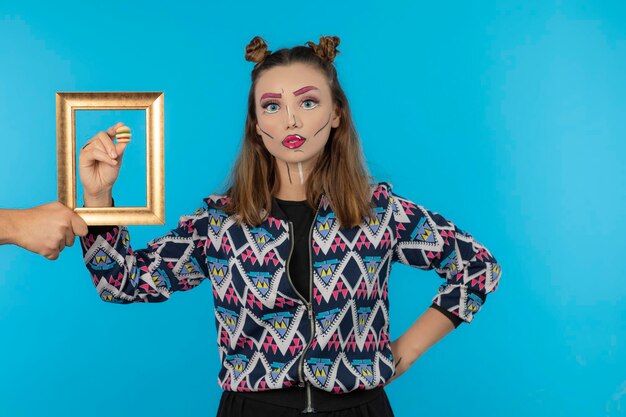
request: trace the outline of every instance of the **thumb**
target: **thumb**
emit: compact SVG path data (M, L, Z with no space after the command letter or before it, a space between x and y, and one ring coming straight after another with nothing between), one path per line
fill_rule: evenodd
M85 236L88 232L88 226L86 223L79 214L75 213L74 213L71 219L71 223L73 231L74 234L80 236Z
M126 147L128 143L118 143L116 144L115 145L115 149L118 156L118 158L120 158L122 157ZM118 159L119 162L122 159Z

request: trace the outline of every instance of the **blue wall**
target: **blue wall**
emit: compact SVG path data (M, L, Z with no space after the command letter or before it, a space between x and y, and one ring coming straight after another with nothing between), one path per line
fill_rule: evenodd
M251 63L244 61L244 47L253 36L262 35L273 49L318 40L322 33L342 38L336 66L350 101L371 171L378 179L390 181L397 192L445 215L486 245L503 265L502 282L473 323L462 325L427 352L407 373L387 387L396 416L626 416L626 274L624 270L626 187L626 76L626 7L621 2L531 1L470 2L408 2L391 6L336 2L251 2L247 7L204 4L106 1L84 8L85 2L13 2L0 2L0 122L3 161L0 165L0 208L30 207L56 200L55 92L60 91L165 91L166 224L162 226L130 226L132 246L138 248L176 226L178 216L191 213L206 196L221 186L237 154L242 133ZM214 416L221 388L217 384L218 357L209 283L161 304L111 305L100 301L82 261L79 241L54 262L9 245L0 249L0 416ZM436 274L398 265L391 274L391 338L397 338L428 306L441 280ZM85 117L85 140L94 134ZM137 192L146 193L141 181Z

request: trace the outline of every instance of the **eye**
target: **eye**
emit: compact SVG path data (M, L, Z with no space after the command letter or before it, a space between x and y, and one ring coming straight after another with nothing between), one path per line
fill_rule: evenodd
M303 100L303 107L306 109L312 109L316 107L319 103L317 100L311 98Z
M265 112L270 114L278 112L280 108L279 104L276 102L266 102L261 105ZM302 101L302 106L306 109L312 109L318 106L319 102L316 98L307 98Z
M265 111L267 113L274 113L278 111L279 107L278 103L274 102L263 103L262 107Z

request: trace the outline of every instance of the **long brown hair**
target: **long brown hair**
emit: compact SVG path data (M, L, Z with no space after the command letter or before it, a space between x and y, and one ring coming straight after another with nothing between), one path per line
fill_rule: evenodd
M280 181L274 157L268 152L255 128L257 122L254 93L257 80L264 71L276 66L286 66L292 63L304 63L321 70L330 86L332 100L340 109L340 125L336 128L332 128L327 142L306 182L306 197L309 205L316 210L323 192L342 227L355 227L372 214L370 181L374 181L365 164L360 141L353 122L347 98L338 80L333 60L338 51L339 37L322 36L318 45L308 41L306 45L280 49L272 53L263 39L257 36L246 47L245 59L257 63L252 71L248 102L248 109L241 149L227 182L227 204L223 209L226 214L238 214L236 221L257 226L265 220L271 211L271 197L280 190ZM261 213L261 209L265 209L267 213Z

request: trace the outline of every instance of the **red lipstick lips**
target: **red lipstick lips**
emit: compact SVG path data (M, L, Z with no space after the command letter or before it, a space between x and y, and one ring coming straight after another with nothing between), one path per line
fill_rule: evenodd
M294 149L300 147L307 140L299 135L288 135L282 142L283 146L288 147L286 148Z

